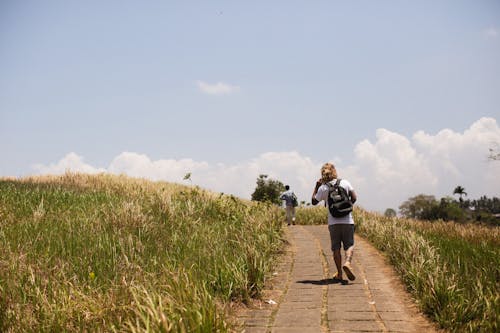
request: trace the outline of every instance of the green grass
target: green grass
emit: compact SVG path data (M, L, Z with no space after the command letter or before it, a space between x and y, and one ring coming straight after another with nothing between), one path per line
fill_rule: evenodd
M499 332L500 326L500 229L496 227L448 222L432 222L393 218L388 218L359 209L355 209L354 216L357 233L372 242L376 247L385 252L423 312L445 329L455 332ZM325 207L316 207L312 208L300 208L297 213L299 223L312 224L325 224L327 219Z
M20 181L0 180L0 331L64 332L68 331L191 332L227 331L230 327L227 314L229 302L243 302L259 294L272 263L282 244L281 224L282 212L273 206L242 201L230 196L218 195L195 188L106 175L93 176L68 174L60 177L39 177Z

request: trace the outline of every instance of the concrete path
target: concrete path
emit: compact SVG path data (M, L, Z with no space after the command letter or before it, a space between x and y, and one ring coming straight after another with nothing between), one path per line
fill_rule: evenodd
M330 248L330 241L327 226L296 226L288 227L287 238L290 243L286 254L278 266L270 285L270 289L264 291L263 302L258 303L241 312L238 318L240 325L239 332L251 333L264 332L316 333L335 332L436 332L432 325L417 311L392 268L381 254L362 238L356 236L353 268L357 279L346 285L335 283L331 278L336 271Z

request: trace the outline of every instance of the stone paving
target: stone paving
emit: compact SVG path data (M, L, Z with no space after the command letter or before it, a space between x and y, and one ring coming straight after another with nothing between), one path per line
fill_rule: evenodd
M330 241L327 226L295 226L288 227L287 238L290 243L286 254L280 262L272 279L270 289L264 291L263 301L241 312L238 318L240 325L238 332L253 333L275 333L288 332L292 333L361 332L437 332L431 323L417 311L394 271L381 254L366 241L356 236L354 257L352 265L357 279L346 284L335 283L331 278L336 271L330 248Z

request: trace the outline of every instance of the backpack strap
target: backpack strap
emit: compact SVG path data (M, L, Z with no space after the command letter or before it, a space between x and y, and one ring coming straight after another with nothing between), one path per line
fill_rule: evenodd
M325 183L328 187L330 190L335 187L339 187L340 185L340 183L342 179L337 179L335 183L336 184L333 184L330 182Z

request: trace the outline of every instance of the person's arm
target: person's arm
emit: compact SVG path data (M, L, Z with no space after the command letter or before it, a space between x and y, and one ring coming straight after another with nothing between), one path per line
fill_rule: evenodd
M321 181L317 181L312 195L311 201L312 205L316 205L320 202L315 197L319 188L322 184Z
M350 191L349 193L352 205L353 204L356 202L357 198L357 196L354 190Z

